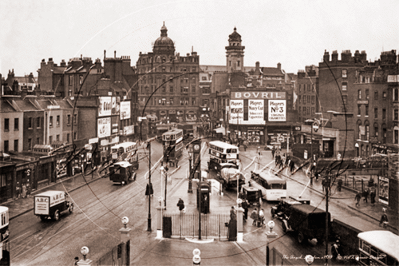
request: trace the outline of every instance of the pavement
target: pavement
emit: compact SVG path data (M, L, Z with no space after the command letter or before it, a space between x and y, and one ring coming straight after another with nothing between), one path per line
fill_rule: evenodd
M224 241L216 241L206 244L195 241L191 242L183 239L155 239L156 231L138 237L151 244L139 252L131 252L131 265L192 265L192 253L195 248L199 248L202 252L201 261L204 265L257 265L265 263L264 252L258 250L259 243L255 241L245 241L245 234L254 231L250 217L244 225L244 243ZM80 174L60 180L56 183L36 191L26 198L20 198L3 203L2 205L9 207L11 220L23 214L33 210L33 195L48 190L65 190L69 192L102 178L96 170L91 176L84 176ZM183 198L188 213L197 212L196 203L195 183L193 187L193 194L187 193L188 183L186 176L188 164L180 163L181 169L171 176L173 186L168 188L167 210L178 213L177 202L179 198ZM333 184L334 200L344 207L351 210L355 213L362 213L378 223L383 212L381 203L374 204L362 202L359 207L355 207L355 191L344 187L340 192L336 191L336 186ZM210 198L211 204L210 208L212 212L229 214L232 199L226 195L222 196L217 193L211 193ZM388 208L387 213L389 221L389 229L397 234L398 222L398 213ZM288 175L285 169L281 174L298 182L306 185L309 181L305 174L299 170L294 176ZM241 156L248 158L254 158L256 154L256 147L249 147L246 151L240 150ZM318 193L323 194L321 180L315 181L309 188ZM262 156L271 156L270 151L262 151ZM259 234L259 238L263 239L263 247L265 246L264 233ZM202 160L202 168L205 168L206 161ZM141 240L136 238L136 243Z

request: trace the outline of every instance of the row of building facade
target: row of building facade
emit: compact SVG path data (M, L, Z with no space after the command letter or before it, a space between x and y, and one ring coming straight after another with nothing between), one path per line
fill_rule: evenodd
M0 151L20 160L24 156L34 156L23 161L26 167L19 169L20 161L13 166L6 162L7 169L15 169L1 179L1 188L8 191L1 200L17 196L23 184L28 182L30 188L37 188L39 182L56 182L57 167L65 154L71 153L89 143L95 144L97 154L86 155L66 168L73 169L92 156L100 163L108 160L111 146L121 142L145 140L148 136L160 134L172 125L183 128L186 133L202 134L212 132L232 141L261 146L268 144L295 143L307 144L313 142L323 156L335 158L339 153L349 157L366 157L376 153L397 152L399 135L398 120L398 57L395 51L383 52L379 60L368 62L366 53L343 51L339 60L336 50L330 55L326 51L318 65L311 65L295 73L285 73L280 63L273 67L262 67L258 61L253 67L244 66L244 49L241 36L236 29L228 36L225 65L200 65L199 55L194 50L184 56L176 52L173 40L167 36L167 28L163 24L160 35L154 42L152 52L139 54L136 64L132 67L130 56L116 56L116 52L109 58L104 50L103 60L81 57L57 64L51 58L41 61L37 79L31 75L17 78L12 71L2 78L0 144ZM46 158L50 161L45 177L41 173L46 170L32 170L34 161L38 165ZM58 156L39 153L40 148L55 150L62 147ZM19 172L34 173L35 178L21 180ZM321 129L315 132L309 124L313 121L320 121ZM66 174L74 174L69 169Z

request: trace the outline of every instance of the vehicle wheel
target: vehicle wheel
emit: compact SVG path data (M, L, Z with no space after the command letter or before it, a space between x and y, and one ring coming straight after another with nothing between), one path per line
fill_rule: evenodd
M47 217L45 216L40 216L41 221L43 221L47 220Z
M74 205L71 203L69 207L69 213L73 213Z
M54 214L54 217L53 217L55 221L58 221L60 217L60 215L59 210L56 210Z
M297 237L298 243L302 244L304 240L304 236L302 232L300 232L302 231L298 232L298 236Z

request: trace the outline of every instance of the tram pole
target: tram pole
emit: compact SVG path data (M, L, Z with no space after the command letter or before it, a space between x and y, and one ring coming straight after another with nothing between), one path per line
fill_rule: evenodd
M149 193L148 198L148 226L147 231L152 231L151 226L151 193ZM149 156L149 185L148 183L149 190L150 190L152 186L151 181L151 141L148 142Z

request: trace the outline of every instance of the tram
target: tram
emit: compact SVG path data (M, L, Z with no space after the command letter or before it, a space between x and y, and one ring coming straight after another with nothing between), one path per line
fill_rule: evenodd
M0 265L10 265L10 247L9 238L10 234L9 229L9 211L8 207L0 206Z
M183 147L184 146L183 141L183 129L180 129L174 128L162 134L163 152L165 157L170 161L176 163L182 155Z

